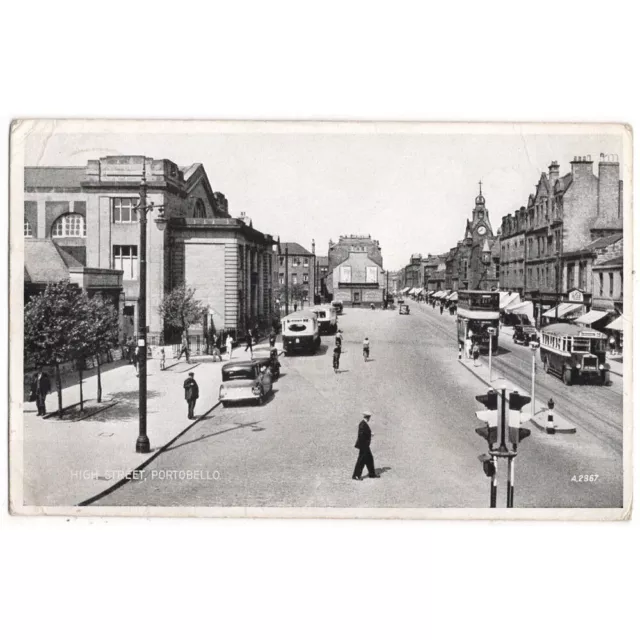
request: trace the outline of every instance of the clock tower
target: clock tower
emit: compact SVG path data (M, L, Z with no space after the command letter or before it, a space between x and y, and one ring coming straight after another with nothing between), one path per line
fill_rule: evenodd
M489 213L485 205L485 199L482 193L482 183L480 180L479 185L479 194L475 200L475 206L472 212L472 219L469 226L474 240L478 240L482 238L493 237L493 234L489 218Z

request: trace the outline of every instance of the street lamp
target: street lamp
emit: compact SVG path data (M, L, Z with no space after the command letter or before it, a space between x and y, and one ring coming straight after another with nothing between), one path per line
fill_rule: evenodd
M164 210L164 205L147 204L147 185L144 167L141 181L139 202L135 209L138 213L140 230L139 269L140 283L139 287L138 318L138 352L140 356L138 360L139 390L139 433L136 442L136 452L145 454L150 452L150 443L147 433L147 331L146 308L147 271L146 256L147 226L147 213L157 209L160 215L155 221L160 231L164 231L167 221L163 214Z

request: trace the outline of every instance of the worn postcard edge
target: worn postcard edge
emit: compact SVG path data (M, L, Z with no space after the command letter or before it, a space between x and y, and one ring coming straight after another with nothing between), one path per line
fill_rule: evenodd
M12 122L10 132L9 301L9 508L12 515L34 515L102 517L121 517L312 518L390 519L620 521L631 519L633 480L633 340L634 268L633 174L632 131L630 125L611 123L554 123L372 122L152 120L60 119L25 119ZM625 336L624 347L623 476L623 506L619 508L519 508L515 509L463 508L356 508L134 507L24 506L23 501L23 327L24 245L22 226L24 191L24 158L26 137L31 134L49 135L81 133L94 134L102 132L124 135L131 133L183 134L204 133L372 134L406 134L425 135L450 134L487 135L492 134L621 135L623 148L622 161L624 228L624 316Z

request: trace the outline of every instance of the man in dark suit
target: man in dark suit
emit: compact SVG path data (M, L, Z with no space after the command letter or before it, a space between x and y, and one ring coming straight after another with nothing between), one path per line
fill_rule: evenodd
M31 395L35 397L36 407L37 405L38 416L44 416L46 413L46 397L51 389L50 379L46 372L41 368L38 373L33 376L31 387Z
M194 378L194 373L190 372L187 378L184 382L183 385L185 392L185 399L188 405L188 419L195 419L194 412L196 402L199 396L199 388L197 383Z
M366 465L369 474L369 478L378 478L375 472L374 461L370 446L372 435L373 435L369 426L369 422L371 415L370 410L363 412L363 420L359 423L357 440L355 446L359 450L359 454L357 460L352 477L355 480L362 480L361 474Z

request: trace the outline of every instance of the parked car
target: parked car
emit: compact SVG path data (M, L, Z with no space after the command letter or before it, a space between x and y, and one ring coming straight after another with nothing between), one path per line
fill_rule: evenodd
M261 406L264 400L273 389L271 368L264 362L262 357L251 361L230 362L222 366L222 383L219 390L219 398L224 408L235 402L252 401Z
M537 340L537 331L533 326L529 325L521 325L514 325L513 342L517 344L519 343L528 346L531 340Z
M410 310L409 306L405 304L401 304L399 307L399 314L402 315L408 315L410 314Z

